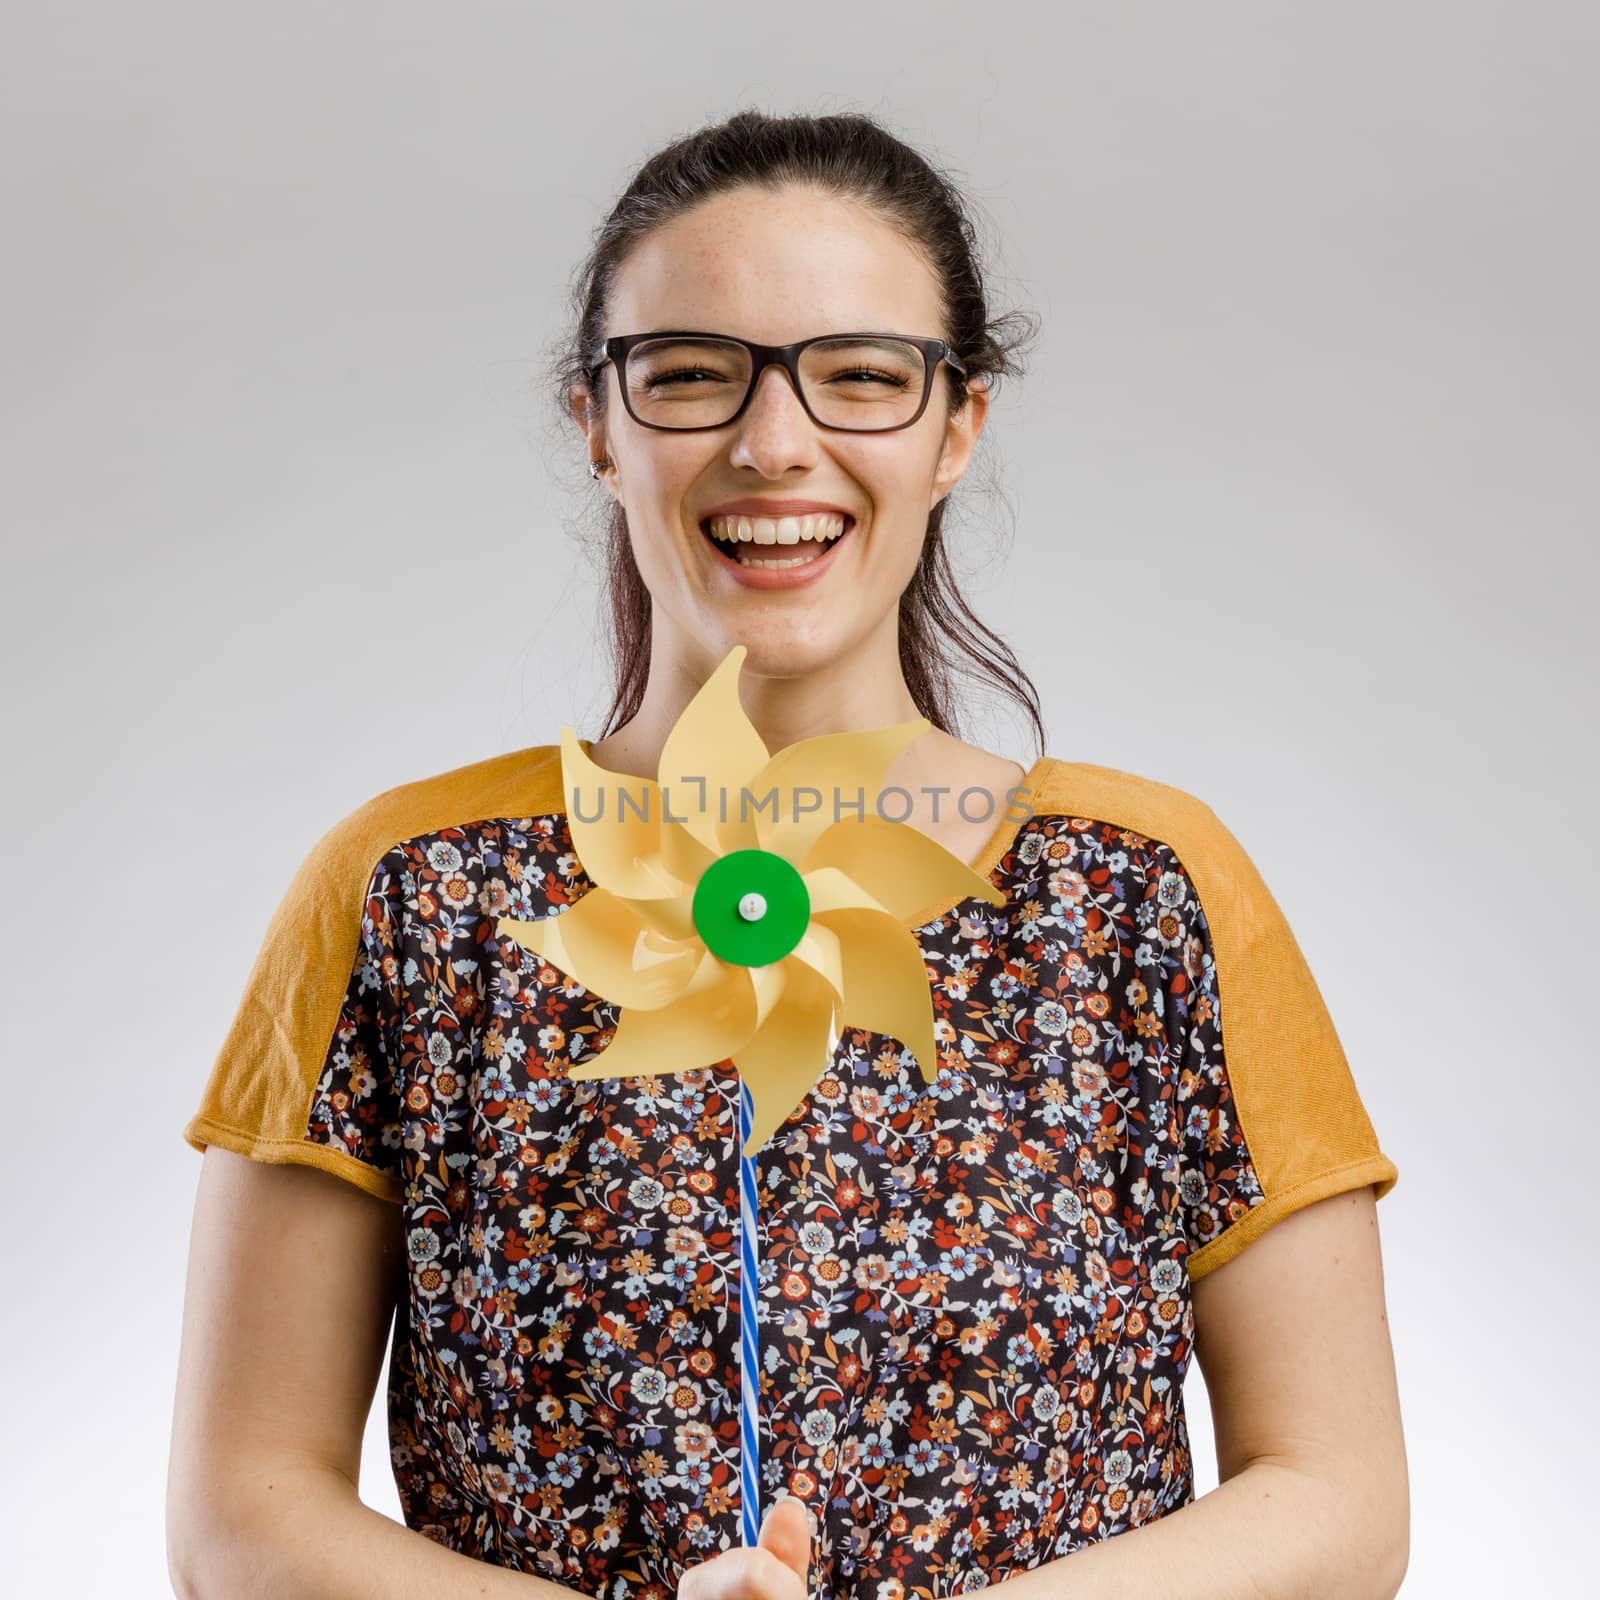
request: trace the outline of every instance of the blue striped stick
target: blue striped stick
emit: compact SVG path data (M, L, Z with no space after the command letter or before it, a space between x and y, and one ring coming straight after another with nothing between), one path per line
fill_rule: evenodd
M753 1121L753 1103L748 1089L741 1078L739 1127L740 1195L740 1263L741 1515L744 1546L756 1547L760 1525L759 1482L759 1344L757 1314L758 1288L758 1232L756 1159L744 1154Z

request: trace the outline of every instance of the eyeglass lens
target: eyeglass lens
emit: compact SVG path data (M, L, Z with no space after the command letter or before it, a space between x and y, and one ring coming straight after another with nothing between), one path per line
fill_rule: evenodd
M799 366L803 395L815 417L827 426L870 431L906 423L922 403L926 362L921 347L901 340L880 338L867 340L829 340L811 344L800 353ZM633 411L644 422L665 427L715 427L730 420L743 402L751 379L751 354L739 344L711 339L665 339L642 341L628 352L624 379Z

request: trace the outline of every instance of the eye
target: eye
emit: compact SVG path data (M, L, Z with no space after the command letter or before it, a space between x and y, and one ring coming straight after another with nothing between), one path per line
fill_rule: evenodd
M873 379L886 383L896 388L902 388L906 386L907 381L903 375L864 366L843 370L835 375L835 379L855 380L860 379Z
M675 378L699 379L704 378L717 378L719 375L697 367L683 367L668 370L650 375L646 381L650 387L668 384Z

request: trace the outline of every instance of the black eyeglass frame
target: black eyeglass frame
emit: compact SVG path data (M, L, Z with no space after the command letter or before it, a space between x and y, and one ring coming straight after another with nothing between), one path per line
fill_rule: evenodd
M895 432L915 424L925 412L931 394L935 371L942 360L964 378L968 368L943 339L918 337L897 333L844 332L819 335L784 345L768 346L725 334L713 334L698 330L660 330L610 337L603 342L601 357L585 369L592 383L608 361L614 366L625 409L635 422L658 431L708 431L733 425L744 414L767 366L777 364L787 371L794 391L813 424L830 431L870 433ZM919 348L924 358L924 387L916 412L907 420L881 428L852 428L824 422L810 409L799 370L800 354L815 343L892 338ZM633 347L648 341L675 338L734 343L750 353L752 368L745 395L736 411L723 422L682 427L641 419L631 404L625 379L626 359Z

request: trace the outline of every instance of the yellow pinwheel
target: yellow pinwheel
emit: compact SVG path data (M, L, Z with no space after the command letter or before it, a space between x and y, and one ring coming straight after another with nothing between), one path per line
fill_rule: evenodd
M815 736L771 756L738 700L743 645L732 649L683 711L665 741L655 781L598 767L569 726L561 731L563 778L573 847L593 886L558 915L536 921L499 917L497 931L544 958L621 1011L609 1046L569 1074L579 1080L675 1073L732 1061L749 1092L754 1111L744 1154L753 1154L806 1096L829 1060L842 1024L886 1034L911 1049L927 1082L936 1072L931 993L921 948L908 919L934 902L975 896L1003 906L1004 893L918 829L871 814L885 771L895 755L932 725L923 717L881 729Z

